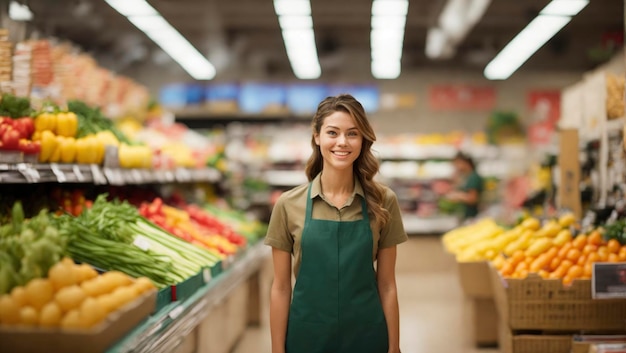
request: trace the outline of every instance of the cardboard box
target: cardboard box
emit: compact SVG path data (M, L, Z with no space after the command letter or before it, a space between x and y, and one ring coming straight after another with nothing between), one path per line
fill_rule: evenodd
M157 291L150 291L126 306L108 316L106 320L90 330L63 330L59 328L36 328L0 326L0 352L23 353L35 353L49 351L68 353L96 353L103 352L118 340L133 329L153 312L156 305L156 297Z
M489 265L489 262L485 261L478 261L474 262L457 262L458 266L458 273L462 289L465 295L470 298L479 298L488 299L493 298L493 291Z
M497 346L498 342L498 318L495 303L492 299L474 299L472 302L472 309L474 332L474 342L477 347L490 347Z
M541 335L519 334L514 334L509 328L504 325L500 325L500 337L499 341L500 351L503 353L570 353L572 342L572 335Z
M591 280L574 280L571 286L565 287L559 279L544 279L531 273L527 279L505 279L491 266L491 271L496 305L500 319L512 330L588 331L593 332L605 332L609 331L624 332L626 328L626 300L593 300L591 296Z

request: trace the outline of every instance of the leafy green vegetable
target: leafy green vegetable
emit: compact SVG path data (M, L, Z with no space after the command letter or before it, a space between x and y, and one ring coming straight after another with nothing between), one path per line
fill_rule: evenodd
M78 128L77 137L82 137L105 130L110 130L116 137L119 141L128 144L133 144L114 124L113 121L103 115L99 108L94 108L79 100L72 100L68 102L68 110L75 113L78 118Z
M44 210L30 219L24 219L24 214L20 201L13 204L11 222L0 226L0 295L9 291L16 286L25 284L32 279L46 276L50 268L61 259L65 252L66 244L64 239L60 237L57 229L50 225L48 211Z
M0 116L7 116L13 118L17 118L30 116L33 111L31 108L30 101L28 98L18 97L11 94L5 93L0 101Z

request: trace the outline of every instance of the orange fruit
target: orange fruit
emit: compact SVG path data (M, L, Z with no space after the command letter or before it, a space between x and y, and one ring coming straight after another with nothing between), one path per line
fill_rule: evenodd
M601 261L601 257L599 253L595 252L588 254L587 259L587 263L592 263Z
M570 260L566 259L562 261L560 266L559 267L564 269L566 273L569 269L569 268L573 266L575 264Z
M607 246L609 253L612 253L616 254L620 251L621 245L616 239L610 239L607 244Z
M607 247L605 246L600 246L597 252L597 253L600 257L600 260L597 262L604 262L608 260L608 256L609 252Z
M576 237L576 238L573 239L573 247L577 248L579 250L583 250L584 246L587 245L587 236L583 234L581 234Z
M600 232L596 230L593 230L589 235L587 241L588 244L593 245L599 246L603 241L602 236Z
M573 278L569 277L570 276L565 276L562 281L563 284L567 286L572 284L571 283L573 282Z
M524 261L528 266L529 268L530 266L535 259L534 257L529 256L525 258Z
M514 271L515 268L513 266L511 262L506 262L502 267L500 271L501 274L506 277L506 276L510 276Z
M626 261L626 247L622 246L619 251L618 256L621 262L622 261Z
M528 276L528 270L524 269L523 269L519 271L518 274L519 277L517 278L524 279Z
M545 270L541 269L543 270L539 270L538 275L544 279L550 278L549 277L550 273Z
M560 266L561 262L561 258L557 257L554 257L550 263L549 265L549 269L550 271L554 271Z
M515 268L515 272L519 272L518 273L523 270L525 270L527 271L529 267L527 263L524 261L523 261L519 263L518 264Z
M580 250L576 248L573 248L569 250L566 256L567 259L573 262L577 262L581 255L581 251Z
M577 262L576 263L577 265L582 266L587 262L587 255L584 254L579 257Z
M585 264L583 270L583 274L582 278L591 278L592 274L593 264L588 262L588 263Z
M550 259L548 258L546 253L539 255L531 264L529 270L530 268L530 272L535 273L543 269L549 265L549 261Z
M510 259L514 266L515 266L520 262L525 260L525 254L523 250L518 250L514 252Z
M573 244L572 242L567 242L569 243L565 243L560 249L557 254L558 257L562 259L565 258L566 255L568 251L572 248Z
M608 256L608 262L613 262L611 263L620 262L619 257L618 255L614 253L610 253Z
M579 278L584 273L584 269L582 266L576 265L572 265L567 272L566 277L575 278Z
M596 252L598 248L598 245L594 244L587 244L583 249L582 253L584 254L588 254L592 252Z

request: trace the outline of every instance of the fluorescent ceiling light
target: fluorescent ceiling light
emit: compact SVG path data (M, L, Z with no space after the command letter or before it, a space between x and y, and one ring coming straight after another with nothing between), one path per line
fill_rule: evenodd
M279 23L282 30L295 29L313 29L313 24L311 16L288 16L284 15L279 17Z
M130 22L142 31L187 72L191 76L197 80L209 80L214 78L216 74L215 67L183 36L174 28L151 6L144 0L104 0L111 6L121 14L127 17Z
M16 21L29 21L33 19L33 14L29 8L26 4L23 5L15 1L11 1L9 7L9 19Z
M578 14L582 9L586 7L590 0L553 0L539 13L542 15L567 16L574 16Z
M281 29L287 55L291 66L295 76L300 79L316 79L320 77L321 73L321 69L318 57L313 29L313 22L311 16L311 9L309 0L274 0L274 5Z
M397 60L392 62L386 61L372 61L371 68L372 66L372 74L375 78L380 79L394 79L398 78L401 72L401 67L400 62L401 61Z
M154 15L150 16L131 16L127 19L138 28L144 32L149 32L161 30L171 28L170 24L160 15Z
M371 25L372 29L400 29L404 31L406 19L406 16L398 15L393 15L389 16L373 16L371 20Z
M408 11L408 7L409 5L408 0L374 0L372 4L372 16L384 16L393 15L406 16Z
M471 24L472 26L476 24L483 16L491 2L491 0L473 0L468 9L466 15L467 23Z
M289 15L311 15L311 9L309 0L274 0L274 6L276 14L280 16Z
M484 71L485 77L492 80L503 80L509 77L540 48L551 38L563 28L572 19L568 17L539 15L522 30L486 67Z
M427 57L432 58L438 58L442 57L445 50L445 48L448 44L448 39L444 31L438 28L432 28L427 31L426 52Z
M158 15L159 13L149 4L144 0L105 0L109 5L121 14L127 17L132 16L139 16Z

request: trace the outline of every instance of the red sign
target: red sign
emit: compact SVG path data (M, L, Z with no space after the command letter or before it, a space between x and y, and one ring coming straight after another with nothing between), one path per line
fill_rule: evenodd
M545 91L532 91L527 94L527 103L531 116L531 120L533 123L546 122L554 125L558 122L561 113L560 108L561 93L557 90L549 90Z
M465 85L439 85L435 86L431 86L429 90L429 105L431 110L436 111L456 111L465 110L484 111L493 109L496 102L496 92L494 88L490 87L481 87Z

